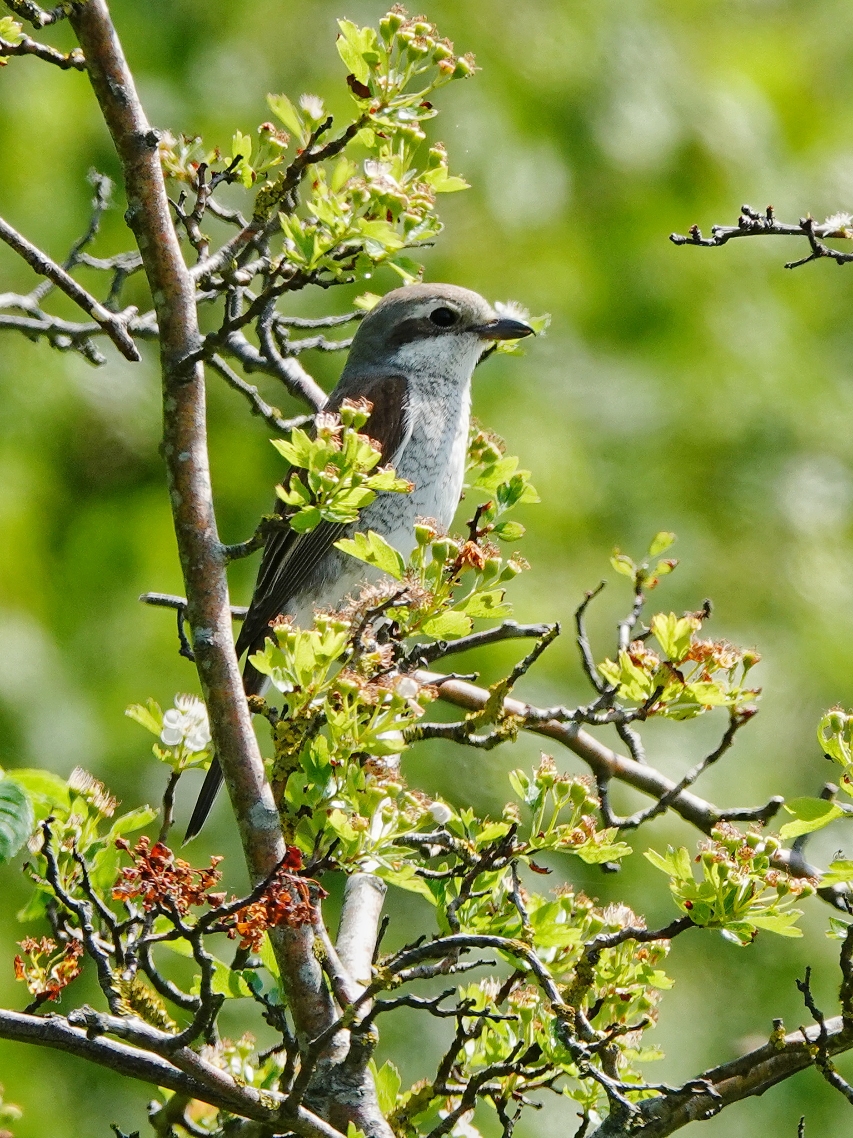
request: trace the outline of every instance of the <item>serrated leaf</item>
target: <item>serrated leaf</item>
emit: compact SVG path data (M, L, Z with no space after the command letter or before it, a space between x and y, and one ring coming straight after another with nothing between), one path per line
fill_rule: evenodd
M342 539L334 543L335 547L355 558L368 564L397 580L401 580L405 570L405 563L400 553L395 549L380 535L371 530L367 534L358 531L353 538Z
M402 1084L402 1078L398 1068L388 1059L379 1070L374 1068L374 1076L379 1108L382 1114L386 1116L392 1113L396 1107L399 1094Z
M668 847L665 856L652 849L647 850L644 855L651 864L677 880L690 882L694 881L689 854L685 847L674 848Z
M341 32L336 41L336 47L342 60L349 70L361 84L366 84L370 76L370 69L365 54L370 52L375 44L375 32L369 28L360 28L351 21L343 19L337 21Z
M310 531L316 528L322 519L321 511L317 506L305 506L289 519L290 527L296 532L301 533Z
M17 853L26 842L32 832L34 825L34 812L29 798L21 786L10 778L3 777L0 781L0 864L7 862Z
M786 840L819 830L843 815L843 809L836 803L817 798L801 797L789 801L783 804L786 811L794 816L795 820L782 826L780 830L781 837Z
M125 715L159 737L163 724L163 713L159 704L152 699L148 699L145 705L134 704L126 708Z
M456 638L467 635L472 629L472 619L463 613L451 610L437 615L423 624L422 632L439 640Z
M772 932L778 935L793 938L803 937L803 930L796 926L796 922L801 915L799 910L789 910L783 913L749 916L748 921L757 928Z

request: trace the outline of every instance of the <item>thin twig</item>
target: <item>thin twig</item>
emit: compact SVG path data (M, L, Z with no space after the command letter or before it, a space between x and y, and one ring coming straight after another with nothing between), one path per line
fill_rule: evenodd
M20 39L14 43L0 39L0 57L31 55L36 57L45 62L55 65L64 70L73 69L83 72L86 68L85 59L82 52L79 48L74 48L71 52L64 54L49 46L33 39L26 35L22 35Z
M25 238L4 220L0 217L0 238L24 259L39 274L48 278L96 321L113 342L124 357L134 363L142 359L137 348L127 329L128 320L136 313L136 308L129 309L121 315L111 312L92 296L60 266Z

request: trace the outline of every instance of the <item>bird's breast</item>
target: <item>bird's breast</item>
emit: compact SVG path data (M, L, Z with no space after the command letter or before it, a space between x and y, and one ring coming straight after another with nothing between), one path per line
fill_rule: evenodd
M372 528L380 532L406 557L414 547L413 527L417 517L434 518L444 530L450 527L461 494L466 464L470 416L470 393L456 390L447 399L415 391L410 401L411 435L394 462L399 475L413 483L415 489L409 494L382 493L374 503L362 512L359 528Z

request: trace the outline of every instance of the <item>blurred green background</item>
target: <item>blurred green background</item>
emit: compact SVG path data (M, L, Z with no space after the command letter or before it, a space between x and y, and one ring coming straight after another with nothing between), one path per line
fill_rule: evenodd
M493 360L477 375L475 410L533 470L544 504L527 510L527 555L534 565L513 590L519 619L570 621L585 588L612 579L591 620L599 656L611 650L613 623L628 603L627 585L607 564L614 544L639 554L659 528L676 530L681 566L655 599L665 610L716 603L709 631L761 650L762 713L699 790L719 804L756 804L772 794L816 794L830 773L815 743L814 726L823 707L853 701L853 478L850 439L853 422L853 272L820 262L789 273L781 265L805 252L798 241L739 241L719 250L675 248L668 232L735 220L742 201L790 220L853 208L853 8L843 0L508 0L429 0L426 14L483 68L476 78L441 91L435 133L474 189L441 200L447 231L426 257L428 275L553 313L551 332L518 359ZM0 767L43 764L64 775L79 763L107 782L127 806L158 799L164 779L142 730L123 717L127 703L198 688L191 666L177 657L172 618L135 600L145 590L181 591L158 444L159 400L154 351L137 367L114 358L101 370L5 332L0 346ZM344 71L333 46L336 16L373 23L385 10L379 3L254 0L114 0L114 14L151 121L222 145L267 118L266 91L315 92L345 115ZM764 1040L778 1015L792 1028L805 1019L793 981L809 962L819 970L817 997L833 1013L837 978L825 906L810 904L801 942L763 936L747 951L698 933L677 941L669 962L676 981L652 1036L668 1055L648 1077L679 1082ZM0 74L0 212L59 259L88 222L88 167L117 175L116 163L84 76L16 58ZM0 1083L24 1111L18 1138L108 1135L108 1122L143 1130L147 1090L70 1058L0 1042ZM212 461L223 536L236 541L250 533L281 471L266 429L214 375L209 382ZM707 1136L795 1135L801 1113L811 1133L849 1130L849 1106L812 1071L703 1125ZM488 754L429 745L405 757L410 782L495 813L508 795L505 771L536 760L539 748L530 740ZM637 836L638 853L616 878L574 865L556 867L601 900L622 898L655 923L673 915L662 879L639 855L645 846L697 840L678 820L662 819ZM724 724L711 718L646 731L651 761L676 777L712 746ZM534 700L570 703L586 697L569 634L548 652L522 690ZM0 1003L21 1009L27 997L12 978L13 943L27 932L11 916L27 894L17 866L0 874ZM434 1024L397 1027L386 1021L382 1047L415 1079L441 1036ZM242 868L227 804L222 801L192 856L228 852L229 885L242 888ZM572 1104L556 1101L519 1128L518 1136L570 1134L576 1126ZM402 942L428 915L416 900L393 898L391 938ZM294 300L292 312L345 311L353 298L342 290ZM0 248L0 287L25 291L34 283L26 267ZM98 252L114 252L128 244L119 207L108 216ZM255 565L243 563L233 573L234 600L247 601ZM516 654L509 646L475 665L491 680ZM340 367L340 356L304 361L330 387ZM838 830L813 843L810 854L824 860L848 839ZM288 406L272 380L260 381L268 399ZM199 776L178 801L185 821ZM633 810L640 800L617 792L616 807ZM242 1031L241 1004L233 1005L228 1024ZM45 37L68 48L67 28ZM374 283L382 291L397 282L389 272ZM572 754L558 754L561 766L580 769Z

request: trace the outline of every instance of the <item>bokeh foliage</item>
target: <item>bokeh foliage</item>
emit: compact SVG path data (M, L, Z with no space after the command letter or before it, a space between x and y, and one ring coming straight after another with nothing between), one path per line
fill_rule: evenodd
M662 586L667 607L696 608L706 595L715 601L712 634L759 647L764 661L749 678L766 689L761 713L701 789L718 803L754 804L771 794L814 795L827 774L813 738L826 706L853 703L853 528L850 272L822 263L786 274L793 247L773 240L736 242L722 250L676 249L665 240L669 230L733 221L742 202L773 206L784 220L852 207L853 161L845 129L853 102L853 12L839 0L531 0L526 4L433 1L426 14L484 69L474 80L440 91L434 133L473 188L440 201L447 231L425 256L429 275L552 313L551 331L519 360L494 359L478 374L474 408L533 472L543 503L525 517L532 570L514 588L518 619L569 621L583 590L610 576L593 633L625 608L625 585L607 564L613 545L639 552L661 528L677 531L680 568ZM159 796L161 778L122 709L150 694L166 705L195 678L176 652L172 620L135 602L145 589L181 590L157 441L160 411L153 355L140 367L113 360L104 370L6 335L0 350L0 767L45 764L65 776L77 762L98 774L130 805ZM113 11L152 121L223 146L266 116L267 91L314 92L342 114L348 100L333 42L336 16L375 23L383 6L200 0L114 1ZM656 1040L670 1055L654 1074L675 1081L734 1054L747 1036L766 1035L776 1014L793 1026L803 1018L793 980L808 962L827 966L818 996L828 1005L835 982L823 908L811 903L800 942L761 938L743 953L708 936L678 941L668 963L677 985L666 998ZM88 167L116 175L116 163L84 78L23 59L0 71L0 196L3 214L59 258L87 223ZM76 1061L2 1044L0 1066L7 1099L25 1106L19 1138L94 1132L90 1112L96 1094L125 1130L138 1126L144 1091ZM239 541L269 507L280 468L264 427L211 376L212 458L224 538ZM512 750L473 754L430 743L407 757L409 779L432 791L495 813L503 802L506 769L529 765L537 750L529 739ZM794 1133L801 1112L816 1131L841 1132L848 1107L811 1072L705 1126L707 1134ZM575 882L603 900L621 897L656 922L670 913L659 874L635 855L614 880L590 866ZM567 637L553 646L526 682L530 696L548 703L586 698ZM648 735L651 756L668 772L682 772L714 730L666 724ZM197 852L224 851L239 889L239 857L224 803ZM352 298L344 291L294 298L294 312L344 311ZM672 821L660 820L647 836L658 849L694 839ZM0 249L1 287L29 288L29 271ZM120 208L106 220L101 252L126 247ZM340 356L305 360L327 388L335 382ZM247 600L254 563L233 569L235 601ZM8 961L22 928L7 918L0 947ZM17 1007L11 966L0 974L0 1000ZM730 1002L725 1014L702 1014L717 984ZM847 836L833 829L814 843L828 858ZM535 1120L537 1134L565 1132L557 1112ZM374 282L382 292L399 280L387 269ZM19 884L7 872L1 887L15 896ZM509 645L486 668L511 658Z

